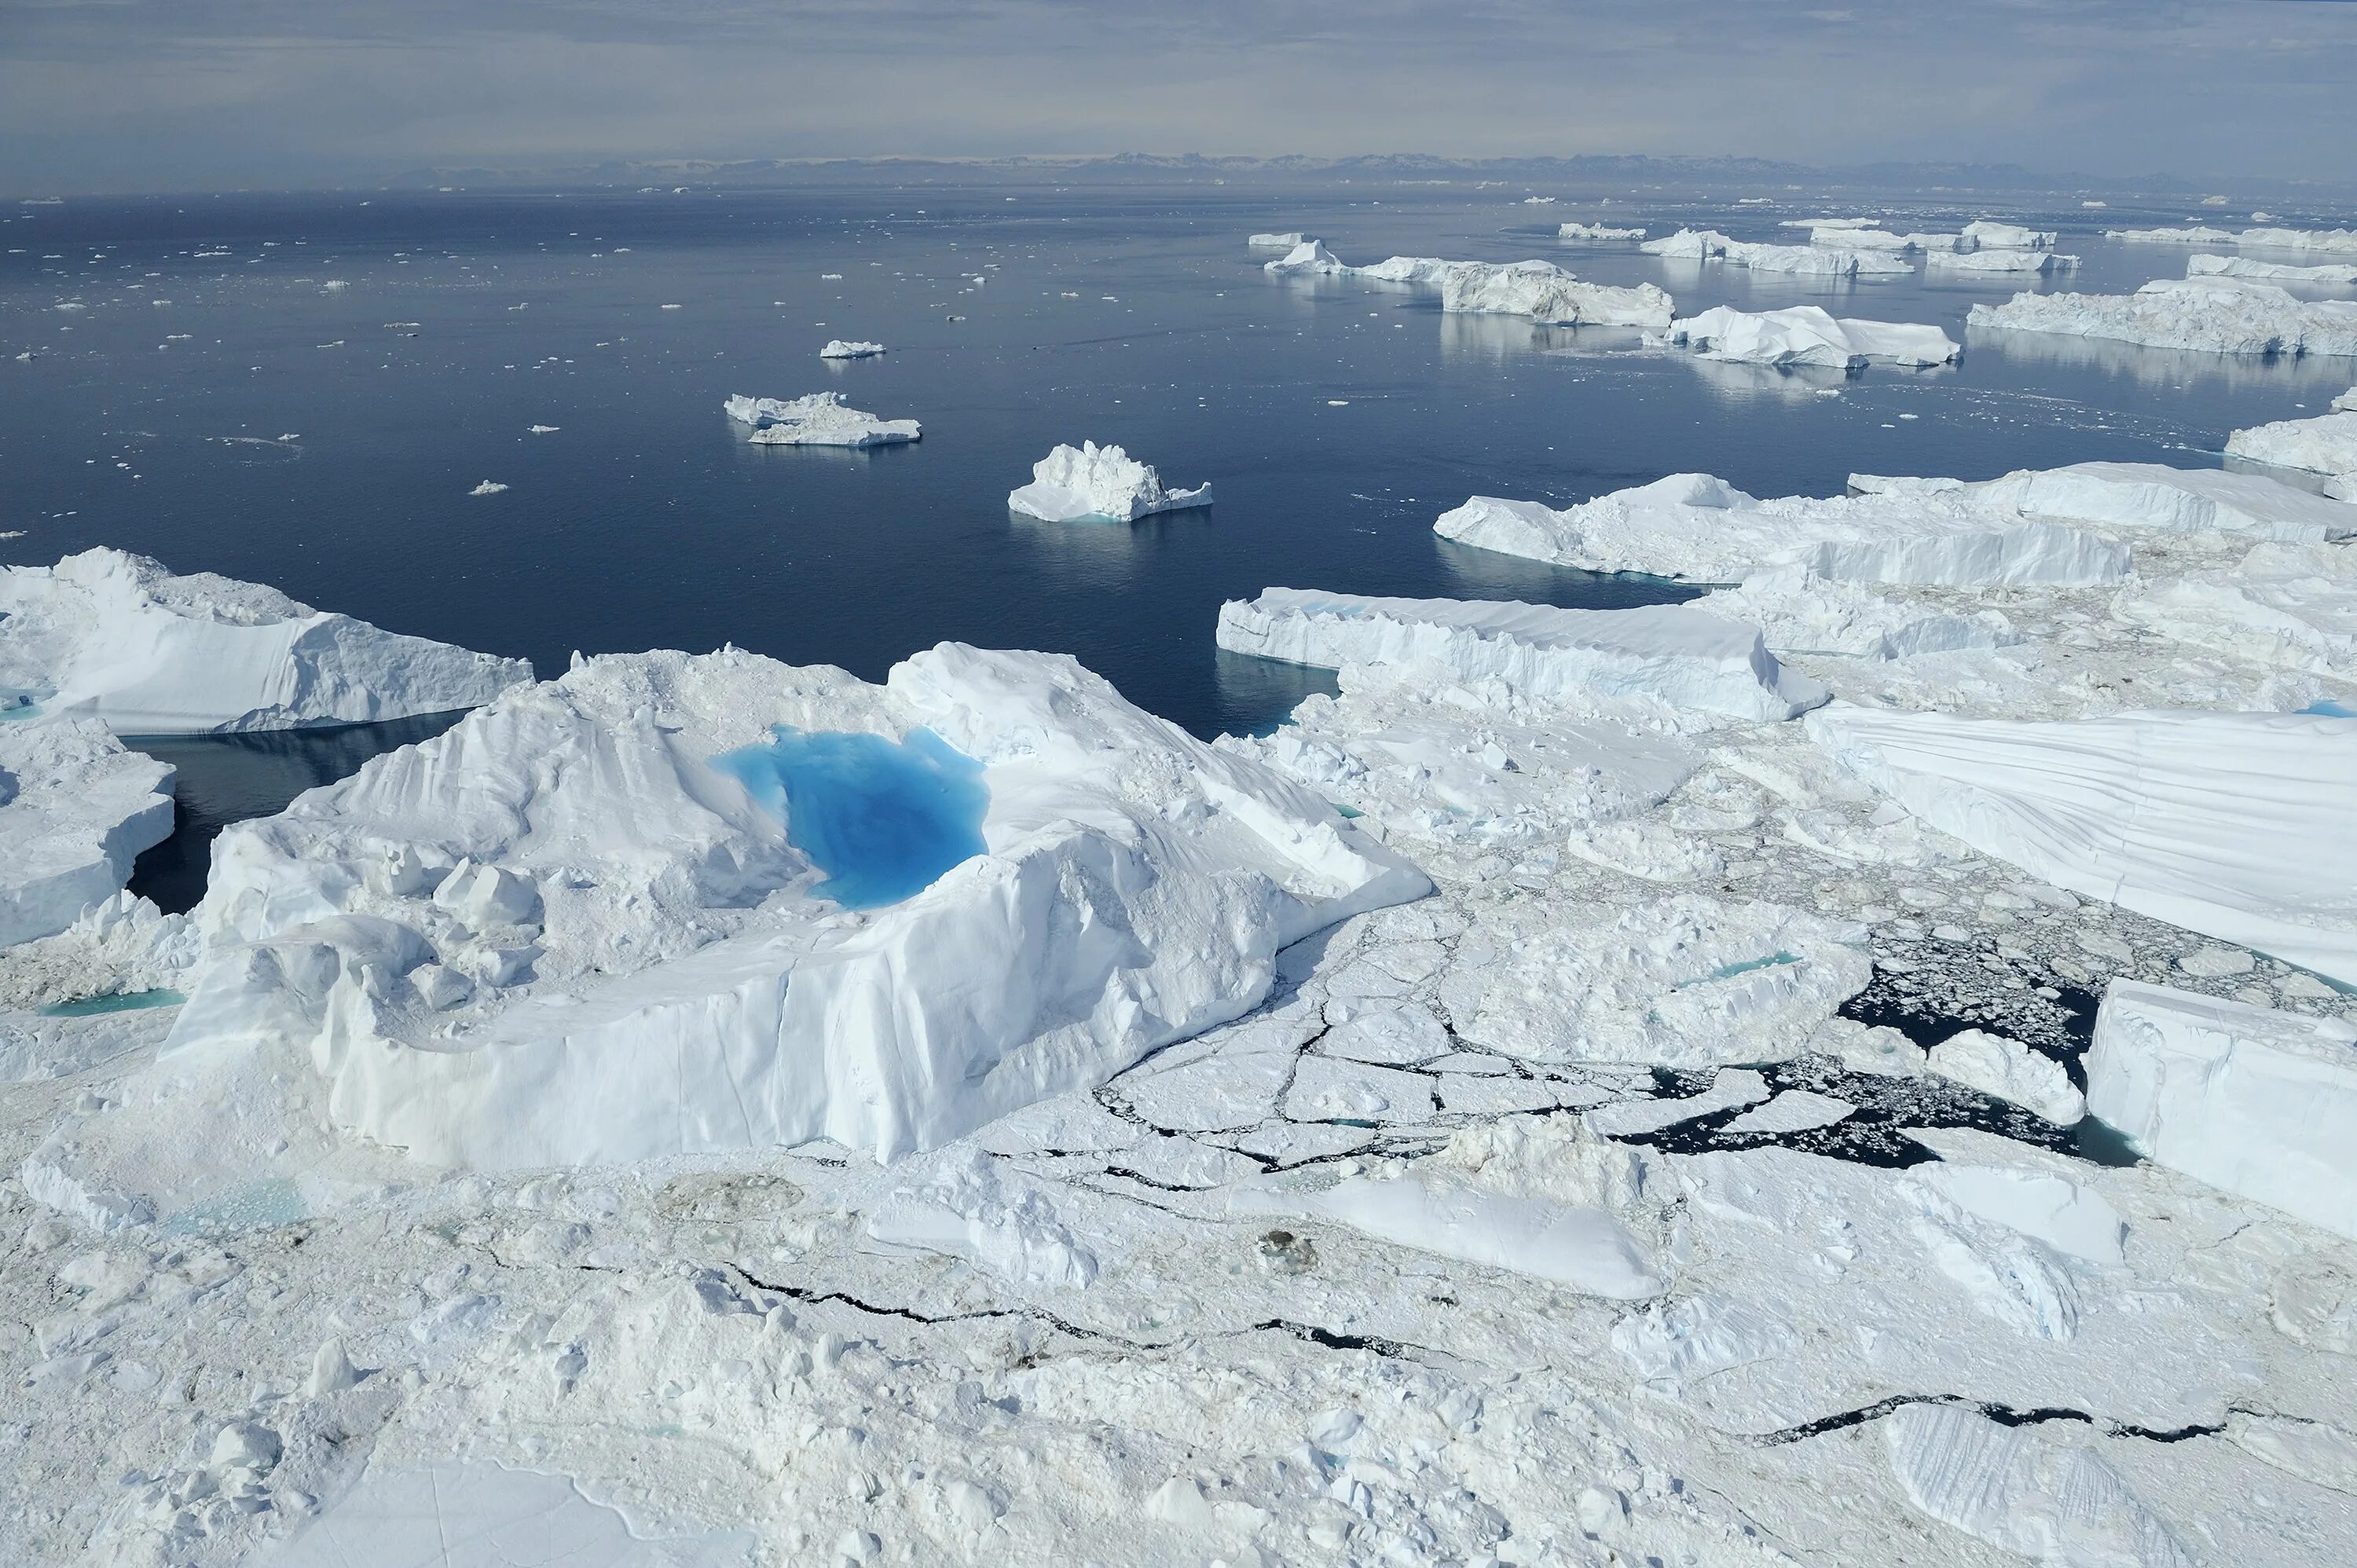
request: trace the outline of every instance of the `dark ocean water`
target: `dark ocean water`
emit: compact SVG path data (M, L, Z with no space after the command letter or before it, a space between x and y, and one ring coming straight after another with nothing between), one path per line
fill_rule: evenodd
M895 660L944 639L1072 652L1140 703L1200 733L1268 726L1322 676L1219 653L1211 639L1219 602L1274 585L1611 606L1677 596L1663 585L1555 571L1437 541L1431 521L1474 492L1568 501L1683 469L1708 469L1757 494L1837 493L1852 470L1987 477L2015 467L2104 457L2210 464L2232 428L2324 408L2357 362L2246 363L2018 337L1974 338L1959 368L1813 381L1637 351L1633 335L1441 315L1432 293L1338 281L1269 279L1243 241L1254 229L1308 229L1354 263L1400 253L1501 260L1545 255L1603 283L1661 282L1692 310L1818 302L1841 314L1961 326L1968 306L2021 285L1871 279L1843 287L1558 243L1560 220L1713 226L1749 239L1827 209L1648 199L1535 206L1467 187L1268 190L985 188L162 198L0 209L0 562L44 562L102 542L251 580L391 628L563 668L571 652L735 645L878 679ZM1004 498L1055 443L1120 442L1176 484L1214 483L1217 506L1121 528L1040 524L1009 516ZM719 409L732 392L789 397L830 387L878 415L922 420L921 444L863 454L753 446ZM1950 228L1980 212L2058 225L2086 264L2065 286L2112 292L2184 269L2184 251L2110 244L2088 231L2185 214L1927 204L1892 213L1894 228ZM248 748L222 748L232 779L199 784L207 756L177 756L194 789L264 800ZM270 761L280 781L347 768L366 736L323 744L326 763ZM881 339L888 357L835 367L814 358L829 337Z

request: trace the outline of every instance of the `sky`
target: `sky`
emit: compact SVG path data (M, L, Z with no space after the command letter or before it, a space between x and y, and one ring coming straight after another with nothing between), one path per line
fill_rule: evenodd
M1334 156L1410 151L1470 157L1631 154L1764 156L1821 166L1890 161L2018 163L2042 172L2357 180L2357 0L1871 0L1848 5L1794 0L0 0L0 189L15 195L367 185L422 166L552 171L614 159L1185 153Z

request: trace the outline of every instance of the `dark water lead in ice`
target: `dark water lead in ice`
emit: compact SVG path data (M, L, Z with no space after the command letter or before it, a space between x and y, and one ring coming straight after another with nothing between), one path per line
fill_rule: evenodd
M952 866L986 851L980 827L989 799L980 762L963 755L926 727L913 727L900 743L867 733L806 732L778 725L770 741L716 757L713 766L742 782L756 801L786 823L789 842L829 875L813 890L848 909L866 909L897 903L924 890Z

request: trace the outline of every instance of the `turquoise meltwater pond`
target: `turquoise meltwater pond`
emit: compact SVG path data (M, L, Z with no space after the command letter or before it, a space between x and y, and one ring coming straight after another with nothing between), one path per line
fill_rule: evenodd
M743 783L755 800L785 822L789 842L828 875L813 891L848 909L866 909L899 903L929 886L952 866L986 851L980 828L989 800L981 765L920 725L899 742L863 732L806 732L780 725L769 742L718 756L712 765Z

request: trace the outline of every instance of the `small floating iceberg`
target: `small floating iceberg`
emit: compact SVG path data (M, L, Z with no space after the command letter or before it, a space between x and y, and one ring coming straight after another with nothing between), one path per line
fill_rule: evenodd
M1248 247L1257 249L1279 249L1290 251L1312 242L1316 237L1297 231L1282 232L1254 232L1246 239Z
M1717 260L1759 271L1804 275L1840 276L1912 274L1913 266L1900 255L1857 249L1841 249L1819 245L1779 245L1737 241L1715 231L1682 230L1669 237L1646 242L1639 248L1647 253L1673 260L1699 261Z
M2281 421L2234 431L2223 448L2228 456L2276 467L2332 476L2357 476L2357 387L2334 401L2331 413L2310 418Z
M2293 283L2315 286L2334 286L2357 284L2357 264L2346 263L2291 264L2264 262L2246 257L2198 253L2188 258L2186 274L2189 278L2210 276L2255 279L2277 284Z
M1542 325L1627 327L1657 331L1666 327L1674 309L1670 295L1652 285L1619 287L1586 282L1551 262L1534 260L1513 263L1458 263L1448 264L1439 276L1444 313L1523 315Z
M877 342L832 339L820 350L819 357L828 360L854 360L884 355L887 351L885 346Z
M1645 238L1647 231L1644 227L1617 227L1577 221L1566 221L1559 226L1558 238L1570 241L1606 242L1640 241Z
M470 497L485 497L505 492L510 487L505 483L486 479L481 481L468 492Z
M0 949L66 930L87 909L117 893L127 880L137 854L169 836L174 826L173 768L125 748L102 725L88 719L0 721Z
M1960 237L1968 244L1981 248L2009 249L2050 249L2058 242L2057 231L2043 231L2007 221L1983 219L1964 225Z
M2035 274L2073 269L2080 263L2078 256L2035 249L1987 247L1974 251L1930 253L1925 260L1928 272L2014 274Z
M1185 490L1165 490L1155 467L1129 457L1122 447L1084 441L1081 448L1060 444L1034 467L1034 481L1009 493L1008 504L1013 510L1046 521L1073 521L1098 519L1126 522L1155 513L1211 506L1210 484Z
M1312 239L1300 242L1286 255L1265 264L1265 272L1277 275L1340 274L1351 270L1320 242Z
M1674 322L1650 345L1687 348L1712 359L1775 366L1808 366L1848 370L1877 361L1917 368L1950 363L1961 355L1961 347L1936 327L1833 317L1820 306L1803 306L1752 314L1722 306Z
M791 400L732 395L724 405L728 417L754 427L749 441L761 445L818 446L862 448L914 442L920 438L920 425L915 420L886 420L846 405L840 392L822 392Z

